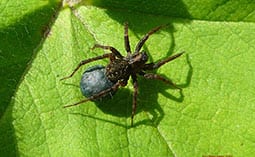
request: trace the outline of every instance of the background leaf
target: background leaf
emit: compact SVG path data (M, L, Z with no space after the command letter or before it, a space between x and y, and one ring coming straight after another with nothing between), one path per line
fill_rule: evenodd
M77 4L70 8L71 3L64 3L63 7L58 11L58 3L52 2L36 5L30 5L24 2L20 10L24 14L16 14L1 23L1 47L1 79L5 82L1 88L1 98L4 90L1 105L0 134L1 135L0 154L7 156L142 156L203 156L213 155L252 156L255 150L254 95L254 44L254 2L248 1L213 1L203 2L183 1L161 1L156 8L154 3L135 1L88 1ZM89 102L78 107L63 109L63 105L75 103L83 98L79 90L79 82L81 74L87 67L97 64L108 64L107 60L96 62L85 66L72 78L62 82L58 80L69 74L81 60L87 58L103 54L103 50L97 49L93 51L89 49L96 43L114 46L125 55L123 40L123 24L128 20L131 45L133 49L140 38L152 28L159 25L169 23L168 27L151 36L143 48L150 54L150 61L155 61L181 51L185 50L185 55L155 71L171 79L183 88L183 95L160 82L139 78L139 86L138 109L135 119L135 128L129 128L132 99L132 82L125 88L121 88L112 99L97 103ZM24 19L27 15L35 21L27 33L25 32L28 24ZM10 98L18 82L20 83L11 102ZM9 12L14 12L19 5L14 3ZM47 22L51 26L49 34L44 28ZM88 4L104 7L108 9L87 6ZM0 7L7 6L12 3L2 3ZM12 76L16 82L10 87ZM24 12L26 7L32 10ZM0 15L6 15L5 9ZM37 54L32 58L33 50ZM25 66L30 59L29 67ZM37 14L46 16L39 18ZM38 35L30 36L33 32ZM23 62L18 62L20 57ZM24 73L24 78L20 76ZM15 38L20 36L24 38Z

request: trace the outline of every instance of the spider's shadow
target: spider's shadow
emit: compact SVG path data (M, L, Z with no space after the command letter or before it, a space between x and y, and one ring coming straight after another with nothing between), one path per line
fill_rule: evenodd
M157 100L158 100L158 93L162 94L163 96L176 102L181 102L184 100L184 96L183 92L176 89L157 80L148 80L144 78L140 77L138 81L139 85L139 93L138 98L136 115L141 112L145 112L152 116L152 118L147 118L141 121L134 119L134 126L141 125L148 125L157 126L164 116L164 112ZM104 99L95 101L95 103L100 110L106 114L108 114L120 117L130 118L132 110L132 92L126 88L120 88L116 93L111 99ZM188 67L188 71L185 82L182 84L176 84L183 89L189 86L192 77L193 71L188 55L186 55L186 59ZM98 117L96 117L80 113L72 113L77 114L83 116L87 118L91 118L104 121L112 124L121 126L126 128L128 126L121 124ZM173 88L173 93L174 91L176 93L174 90L177 90L179 94L176 94L179 96L175 96L167 91L169 88ZM167 76L163 76L167 78Z
M140 121L135 116L134 121L134 126L141 125L158 125L164 116L164 112L159 103L157 102L159 93L163 94L163 96L173 101L180 102L184 101L184 93L180 92L176 96L176 91L169 93L165 91L171 87L159 81L147 80L143 78L139 78L138 82L139 86L139 90L136 115L143 111L147 112L153 117L150 119L148 118L144 120ZM142 14L137 14L141 16L130 16L130 12L126 11L122 12L110 10L106 10L107 14L113 19L114 19L122 25L125 21L129 23L129 28L138 39L140 38L150 30L155 27L161 25L168 24L168 26L162 29L155 34L159 33L163 31L167 32L170 36L169 40L171 42L166 50L159 50L158 54L163 52L165 57L170 56L174 53L175 44L174 35L174 26L169 22L182 23L190 21L178 20L173 21L166 17L160 16L154 17L156 16L142 16ZM120 88L117 92L112 99L105 100L101 101L96 101L95 103L99 109L105 113L120 117L124 117L128 118L131 116L132 106L132 96L133 90L129 90L126 88ZM189 59L188 55L186 55L187 63L189 68L186 77L186 81L182 84L177 84L179 87L184 88L188 87L191 81L193 70L191 65ZM190 16L184 4L180 1L173 2L181 13L182 16L185 12L186 17ZM155 61L151 58L155 58L155 56L150 55L150 51L146 45L148 44L146 42L142 49L146 51L150 59L150 63ZM101 120L118 125L122 125L111 121L102 119L101 118L77 113L78 114L90 118ZM130 42L131 50L134 50L136 42L135 43L131 38ZM162 23L162 21L167 21L166 23ZM122 52L122 55L125 55L125 52ZM107 45L115 46L108 43ZM164 6L162 2L159 3ZM152 36L149 38L153 38L153 34ZM167 78L167 76L163 76Z
M159 123L163 118L165 114L161 106L163 104L159 104L158 99L158 94L162 94L165 97L173 101L181 103L184 99L184 94L183 90L189 86L192 78L193 72L193 68L189 59L189 55L186 55L187 68L187 73L185 82L181 83L177 83L177 86L182 88L182 90L179 90L169 85L157 80L149 80L142 78L139 85L140 89L140 93L139 97L140 103L138 102L139 103L138 112L143 111L147 112L152 115L152 119L144 120L140 122L137 122L136 125L143 124L158 125ZM169 79L167 76L160 74L162 76ZM166 90L171 89L170 93ZM170 104L164 104L167 105L172 105ZM178 94L175 93L177 92Z
M165 91L172 87L159 81L149 80L144 79L146 78L139 78L138 82L139 86L139 92L137 104L137 109L136 114L143 111L153 116L151 119L147 118L147 119L141 121L137 121L135 117L134 121L134 125L150 125L157 126L164 116L164 112L159 103L157 102L159 93L163 94L167 98L177 102L182 102L184 99L184 95L181 90L177 95L175 91L175 95L169 93ZM105 113L120 117L124 117L128 118L131 116L132 108L132 92L126 88L120 88L117 92L112 99L104 99L101 101L95 101L95 103L100 110ZM178 87L184 88L188 87L191 81L192 73L193 73L193 69L190 62L188 54L186 54L186 60L188 67L186 78L186 82L182 84L177 84ZM173 33L174 29L172 25L169 24L164 30L168 31L171 37L171 42L165 56L170 56L173 52L175 45ZM109 120L105 120L100 118L87 115L80 113L74 113L88 118L92 118L112 123L118 125L114 122L110 122ZM145 43L142 49L143 49L149 53L146 54L151 55ZM152 56L150 58L150 62L154 62L151 60ZM166 79L168 77L163 75ZM182 56L185 57L185 55ZM177 89L172 89L175 90Z

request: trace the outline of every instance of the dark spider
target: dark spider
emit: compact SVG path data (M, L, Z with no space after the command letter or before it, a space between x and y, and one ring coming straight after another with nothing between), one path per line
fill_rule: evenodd
M109 88L101 91L81 101L71 105L64 106L64 108L78 105L85 102L94 100L105 96L111 92L117 90L121 86L123 87L127 85L127 82L131 76L133 83L134 90L133 99L131 119L131 126L133 126L133 121L136 110L137 105L138 83L137 78L137 74L142 76L148 79L152 79L159 80L171 85L176 88L181 90L181 88L177 87L173 82L159 75L151 73L146 73L146 71L151 70L157 69L164 64L173 60L182 55L184 52L171 56L165 59L159 61L155 63L151 63L145 64L148 60L148 56L145 51L140 51L142 47L146 41L149 37L151 35L161 29L164 25L155 28L151 30L140 40L136 46L134 53L131 53L128 34L128 25L129 24L125 23L124 28L124 40L125 48L127 52L127 56L123 57L118 50L113 47L96 44L94 46L92 49L99 48L112 51L108 53L92 58L81 61L79 64L70 75L61 79L62 80L72 77L75 73L81 66L94 61L106 58L110 58L110 63L106 66L105 75L107 79L113 83Z

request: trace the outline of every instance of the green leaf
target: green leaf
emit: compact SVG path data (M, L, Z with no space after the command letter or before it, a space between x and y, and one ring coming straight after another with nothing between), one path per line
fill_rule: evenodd
M176 3L167 1L148 3L137 1L89 1L78 4L65 3L58 11L58 3L48 2L36 5L37 2L22 2L20 13L0 23L1 81L5 82L1 85L1 93L0 132L1 139L0 146L0 154L6 156L137 156L253 156L255 144L254 98L255 81L254 60L255 30L254 3L247 1L226 1L208 2L203 8L198 2L186 1ZM79 106L64 109L63 106L77 102L84 98L80 92L79 83L82 72L87 68L93 65L100 64L107 65L107 60L98 61L84 66L71 78L64 81L58 81L63 77L69 75L81 60L103 54L103 50L99 49L91 50L95 43L114 46L125 56L123 37L123 24L126 20L129 24L129 33L132 50L141 37L154 27L168 23L169 25L151 36L143 48L150 54L150 63L185 50L185 55L163 66L155 72L172 80L183 89L183 96L179 91L175 90L161 82L139 78L138 108L134 120L135 126L130 128L130 119L132 104L132 93L133 89L131 80L126 88L119 89L112 99L96 103L88 102ZM13 2L0 4L0 8L13 4L9 11L2 12L1 17L15 12L20 5ZM45 25L50 26L50 33L42 34L45 30ZM108 8L104 9L87 5L89 4ZM154 9L155 3L160 6ZM11 80L16 80L12 85ZM172 8L174 3L176 10Z
M0 7L1 11L0 16L0 65L1 69L0 74L1 87L0 91L1 95L0 104L0 118L3 113L8 105L10 100L14 93L17 85L26 68L28 67L28 62L31 60L33 53L37 53L38 49L40 45L44 40L44 36L49 28L49 26L52 20L52 17L55 13L57 6L57 2L50 2L27 1L22 2L13 0L14 1L1 1Z

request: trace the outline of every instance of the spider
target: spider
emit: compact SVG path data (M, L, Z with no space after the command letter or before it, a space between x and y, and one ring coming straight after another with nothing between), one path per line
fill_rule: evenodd
M111 46L106 46L98 44L95 44L92 50L96 48L100 48L106 50L110 50L112 53L106 53L100 56L95 57L84 60L82 60L69 76L62 78L61 80L67 79L73 76L81 66L94 61L106 58L109 58L110 62L106 67L104 74L108 80L112 83L109 88L105 89L94 94L74 104L64 106L64 108L78 105L86 102L95 100L105 96L116 90L121 86L123 87L126 86L128 81L130 77L132 78L134 91L133 96L132 108L131 119L131 128L133 125L134 117L136 112L137 104L138 86L138 82L137 77L138 75L142 76L147 79L159 80L174 87L175 88L181 90L181 88L175 85L172 81L165 78L157 74L151 73L146 73L148 71L160 68L163 65L181 56L184 52L179 53L175 55L167 57L167 58L159 61L155 63L146 63L148 60L148 55L144 50L140 51L142 47L147 40L152 34L156 32L162 28L167 25L162 25L154 28L144 35L142 39L138 43L133 53L131 52L128 33L128 25L126 22L124 25L124 41L125 49L127 53L126 57L122 56L118 50Z

